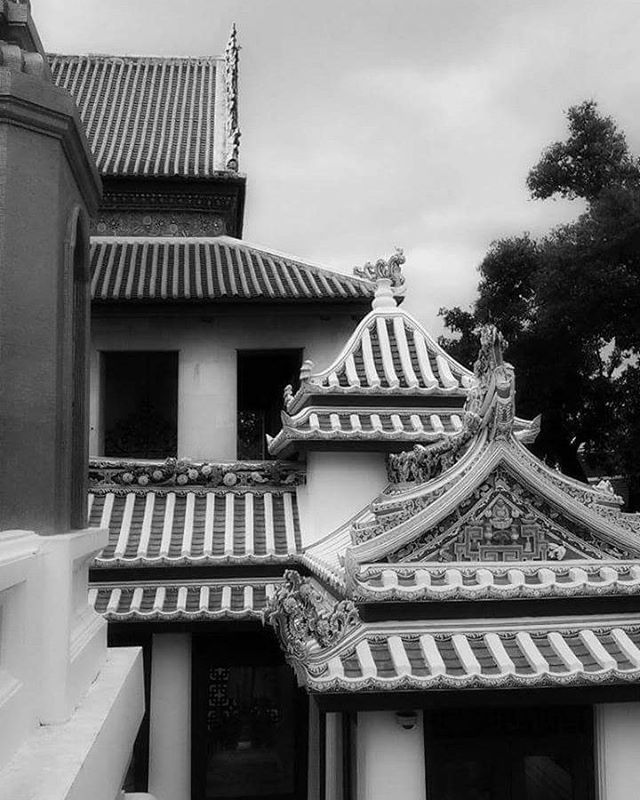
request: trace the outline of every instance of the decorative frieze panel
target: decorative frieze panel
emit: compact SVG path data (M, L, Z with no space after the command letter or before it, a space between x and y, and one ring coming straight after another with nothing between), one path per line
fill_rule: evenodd
M634 557L638 554L622 550L561 513L540 496L530 492L514 479L506 469L497 470L441 522L389 556L389 561L496 562L563 560L612 557L617 558Z
M92 235L147 236L216 236L225 234L228 230L223 215L205 212L175 211L158 212L138 211L105 211L100 213L93 224Z
M304 484L305 474L303 468L297 463L278 461L220 463L198 462L182 459L169 458L161 462L142 462L101 459L91 459L89 467L89 485L94 486L114 484L129 487L175 486L201 486L230 488L254 487L262 485L275 486L294 486Z

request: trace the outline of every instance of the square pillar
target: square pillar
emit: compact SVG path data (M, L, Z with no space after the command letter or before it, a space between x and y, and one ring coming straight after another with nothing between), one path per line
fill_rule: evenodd
M630 800L639 796L640 778L640 703L613 703L595 706L595 729L596 763L598 790L598 800Z
M155 634L153 638L151 663L152 667L151 682L149 763L149 792L160 800L191 800L191 634Z

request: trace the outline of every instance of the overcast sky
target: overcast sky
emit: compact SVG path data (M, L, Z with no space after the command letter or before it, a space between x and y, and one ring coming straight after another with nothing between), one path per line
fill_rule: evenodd
M436 332L441 328L436 316L439 306L470 303L476 290L478 265L492 239L528 230L535 234L576 215L578 208L570 203L528 200L524 178L546 144L565 135L564 109L590 97L622 125L634 150L640 151L640 2L634 0L325 0L317 4L303 0L32 0L33 13L46 49L57 52L180 55L214 55L222 53L232 21L238 23L240 51L241 170L249 176L244 238L346 271L403 247L406 255L407 306Z

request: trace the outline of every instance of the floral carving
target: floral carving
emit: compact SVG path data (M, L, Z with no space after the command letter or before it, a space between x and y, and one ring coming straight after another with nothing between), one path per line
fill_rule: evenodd
M92 233L98 235L173 236L215 236L224 234L226 230L224 218L219 214L203 212L183 211L129 211L125 212L103 211L94 223Z
M300 465L290 462L276 461L223 463L193 462L187 459L169 458L162 462L149 463L145 462L91 459L89 469L89 483L93 486L109 484L117 484L127 486L202 486L237 488L262 485L277 486L292 486L304 484L305 475Z
M278 589L263 614L264 622L275 629L287 658L300 678L304 673L304 666L314 651L331 647L344 638L346 634L358 625L360 621L358 611L352 601L344 600L331 603L316 587L311 579L302 577L296 570L287 570L284 574L284 582Z
M402 248L396 248L395 253L388 260L380 259L374 263L370 262L365 263L363 267L355 267L352 272L357 277L375 282L382 278L389 279L393 287L400 287L406 282L401 269L406 260Z

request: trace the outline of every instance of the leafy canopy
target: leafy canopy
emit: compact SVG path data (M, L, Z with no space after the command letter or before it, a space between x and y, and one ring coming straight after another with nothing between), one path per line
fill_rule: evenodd
M602 116L593 100L568 109L569 132L565 141L551 144L528 174L527 185L533 199L557 197L586 200L587 208L573 223L557 227L536 241L527 233L493 242L479 267L480 277L477 300L469 311L456 307L439 311L453 337L441 337L441 343L464 364L471 365L478 346L476 328L489 320L500 328L509 343L508 358L516 366L518 413L530 417L542 413L542 431L534 448L539 456L571 475L585 479L578 451L604 470L629 476L632 506L640 505L640 222L640 164L630 153L625 137L611 118Z

